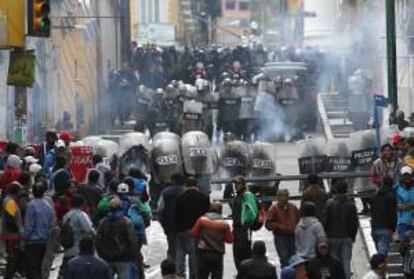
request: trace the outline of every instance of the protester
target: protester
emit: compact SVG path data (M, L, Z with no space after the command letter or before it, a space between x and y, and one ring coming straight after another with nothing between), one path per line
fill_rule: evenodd
M176 274L176 269L174 261L172 261L168 259L167 259L163 261L162 262L160 266L161 268L161 273L162 279L180 279Z
M406 145L407 151L406 155L403 160L405 165L410 167L410 168L414 169L414 137L408 137Z
M62 221L65 214L69 212L72 208L72 204L73 198L78 192L79 188L77 182L72 180L70 183L70 187L66 190L64 194L54 196L54 207L58 223L58 224L62 224ZM82 209L86 212L86 205L85 203L85 208Z
M88 212L92 221L96 226L98 223L98 211L97 207L99 202L101 199L104 192L98 183L99 177L100 176L99 172L95 170L91 170L88 175L88 184L80 185L78 193L79 194L85 197L86 203L88 207Z
M317 217L320 222L324 222L324 215L325 211L326 203L329 197L327 193L322 189L320 183L319 185L320 180L319 176L318 176L314 174L310 174L308 177L308 182L309 184L305 190L304 190L301 201L301 204L304 204L306 202L311 202L315 204L316 208L315 216Z
M53 168L52 177L53 190L56 197L57 196L64 194L66 190L70 187L71 177L71 173L67 170L68 164L67 158L64 156L57 156L56 159L56 163Z
M223 278L223 263L225 251L225 243L233 243L233 238L229 224L222 219L222 205L219 203L212 203L210 207L210 211L203 216L199 218L192 229L191 233L195 238L199 240L197 253L198 259L198 279L208 279L210 275L212 279L219 279Z
M48 153L55 148L55 145L58 139L58 136L55 130L50 130L46 132L46 137L45 142L43 142L40 148L39 153L39 164L42 166L46 166L45 158Z
M243 176L236 176L233 181L235 186L236 194L232 202L233 235L234 242L233 247L233 253L235 265L238 272L240 271L241 262L246 259L251 258L251 231L249 227L243 217L243 209L248 208L255 209L257 214L258 210L257 201L252 193L248 191L246 186L246 182Z
M295 255L291 257L289 261L289 267L293 268L294 269L295 279L308 279L308 276L306 266L307 263L305 259L297 255Z
M276 271L276 267L268 262L266 255L266 247L264 241L257 241L253 244L252 253L252 258L244 260L241 264L238 278L243 279L253 279L257 278L266 279L277 279Z
M329 240L332 255L341 260L347 279L351 278L351 269L352 247L357 235L359 222L356 207L353 201L346 196L348 186L346 182L341 182L336 185L336 193L333 198L328 204L326 209L325 228L326 234Z
M281 273L281 279L295 279L296 277L294 268L293 268L290 266L285 266L287 267L283 267Z
M393 178L393 185L396 186L399 180L400 171L404 164L402 160L398 158L393 147L389 144L386 144L381 147L381 157L374 162L372 168L372 179L373 183L379 187L383 185L383 180L387 177Z
M398 208L397 221L397 229L400 240L403 238L405 233L413 229L412 224L412 218L414 210L414 187L413 189L414 181L412 176L413 174L413 170L410 166L406 166L401 169L401 177L400 182L396 188L397 204Z
M64 255L61 267L60 268L60 274L64 276L65 269L67 264L69 260L79 255L79 243L81 239L87 236L95 235L95 231L93 227L92 222L87 214L82 209L86 204L84 197L79 195L75 195L72 200L72 208L69 212L65 214L62 221L61 240L71 239L70 244L66 245L62 243L62 246L64 246Z
M97 183L101 189L104 189L106 185L108 174L109 176L110 171L110 167L107 165L105 163L102 156L98 154L94 154L92 158L92 160L93 168L89 170L89 172L93 170L98 172L99 173L99 177Z
M383 180L383 185L379 188L377 192L371 201L371 233L378 253L387 256L392 238L393 233L396 231L397 223L397 201L395 193L393 190L394 180L388 177Z
M97 230L96 244L98 255L108 263L111 269L111 278L116 274L118 278L135 279L137 275L137 265L136 267L138 248L138 244L132 221L124 215L124 211L122 207L122 201L118 198L113 198L111 201L111 210L105 218L100 223Z
M295 243L296 255L297 255L305 259L310 259L316 256L315 248L317 244L318 239L326 237L324 229L322 225L319 221L315 216L316 208L314 203L310 202L304 202L300 210L301 214L301 219L296 228L295 233Z
M21 189L18 195L18 204L21 211L22 220L26 219L25 218L26 207L31 200L31 196L30 198L32 187L32 182L30 174L26 171L22 171L17 182L16 180L15 183L17 183L20 185Z
M176 227L175 218L176 204L178 196L184 191L184 177L180 174L175 174L171 176L172 184L162 191L160 197L158 207L158 218L166 236L168 245L167 254L167 259L174 262L176 257L176 245L177 231Z
M18 180L20 176L21 170L21 166L22 160L16 155L12 154L8 156L6 165L5 165L3 173L0 179L0 189L4 191L6 191L8 186L13 182Z
M92 237L85 237L80 240L79 247L79 255L72 259L68 262L65 274L63 279L90 279L94 278L105 279L112 279L111 272L109 267L107 263L100 258L95 255L95 245L94 241Z
M42 265L44 257L46 253L47 243L51 236L56 222L55 214L50 202L45 199L44 196L46 189L43 184L39 183L34 185L32 190L34 198L28 205L24 222L23 239L25 243L25 251L27 267L27 279L42 279Z
M316 257L309 260L306 267L309 279L318 279L322 278L327 279L345 279L345 273L341 262L330 254L330 248L327 239L323 238L318 240L318 243L316 247Z
M8 157L11 155L16 155L18 156L20 149L19 145L16 143L12 142L8 142L6 145L4 152L0 160L0 169L3 170L7 164Z
M371 258L370 260L370 264L371 270L362 278L365 279L384 279L386 278L387 264L387 259L385 255L378 254L374 254Z
M179 195L176 202L175 217L177 232L177 244L176 258L177 274L180 276L185 277L185 261L187 254L189 257L189 267L190 279L197 278L197 248L196 239L191 235L190 231L198 219L208 211L210 207L209 197L200 192L197 187L197 183L195 179L191 177L187 179L184 192Z
M278 190L277 198L277 202L270 207L267 214L265 225L267 229L273 232L276 250L279 256L281 266L284 267L288 265L289 260L295 253L295 230L300 219L298 207L288 201L289 197L289 193L288 189Z
M20 185L16 183L12 183L7 187L6 196L3 202L2 208L1 239L5 243L6 259L6 269L4 275L4 279L9 279L13 278L17 271L21 274L24 272L24 263L22 249L22 240L23 226L20 209L17 202L18 194L21 189Z

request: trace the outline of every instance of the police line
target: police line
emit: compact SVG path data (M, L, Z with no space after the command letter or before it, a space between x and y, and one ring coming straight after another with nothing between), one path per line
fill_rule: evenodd
M296 181L305 180L308 178L308 174L300 174L296 175L280 175L276 176L258 177L245 177L245 181L249 183L250 182L259 182L282 181ZM371 177L371 172L363 171L359 172L354 172L332 173L321 173L317 175L322 179L345 178L354 178L367 177ZM226 178L221 179L214 179L210 181L210 184L219 184L232 183L234 179ZM267 186L262 186L265 187Z

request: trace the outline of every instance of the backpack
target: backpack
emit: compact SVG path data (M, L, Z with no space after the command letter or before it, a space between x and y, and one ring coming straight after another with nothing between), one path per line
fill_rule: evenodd
M265 212L266 212L264 204L260 203L259 206L259 211L255 219L252 224L251 224L249 228L253 231L257 231L261 229L263 227L265 220Z
M75 215L73 215L64 222L61 228L60 236L59 238L59 242L64 249L68 249L73 247L75 242L75 234L71 224L71 218Z
M101 230L98 230L96 241L96 246L99 256L103 258L104 260L112 262L113 261L121 261L126 260L126 257L132 257L131 248L126 238L125 239L126 231L126 217L122 217L119 222L117 222L107 219L103 220L101 226Z
M241 225L249 228L255 227L254 224L259 214L259 210L257 201L255 195L250 192L246 192L243 194L243 198L241 212Z
M128 211L127 216L132 220L134 224L141 222L142 222L145 228L149 227L151 223L151 216L150 211L147 210L147 205L139 201L138 200L138 204L133 204ZM141 221L138 220L141 219ZM135 216L140 216L138 217Z

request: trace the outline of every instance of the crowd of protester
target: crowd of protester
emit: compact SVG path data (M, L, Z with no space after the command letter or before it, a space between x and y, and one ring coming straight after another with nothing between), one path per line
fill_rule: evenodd
M92 168L88 170L86 182L80 184L75 181L68 165L71 157L69 145L72 139L70 134L64 132L59 135L50 130L44 143L38 149L31 146L22 147L11 142L7 144L0 161L3 172L0 181L2 193L1 238L4 244L6 263L4 278L23 276L30 278L48 278L57 252L64 255L59 271L60 278L113 278L115 274L120 278L145 278L146 263L141 252L143 245L147 245L146 230L154 218L148 204L149 200L146 177L136 169L131 169L127 176L121 177L104 164L102 157L94 155ZM300 204L289 201L289 190L280 188L274 203L266 210L250 191L243 176L235 176L233 183L235 194L230 204L232 223L228 223L223 216L222 204L211 201L210 197L199 191L196 179L176 174L172 176L173 183L163 190L158 204L157 217L164 231L168 245L167 258L161 265L163 278L206 278L222 278L227 263L224 259L226 244L232 244L233 256L238 278L339 278L351 278L352 249L357 236L359 222L355 200L347 195L349 185L345 180L335 179L328 194L321 185L317 174L309 174L307 186L303 191ZM382 146L380 157L372 165L372 182L379 188L367 198L368 211L362 213L371 215L372 235L378 253L370 259L372 269L364 278L385 278L387 259L391 243L398 239L404 261L404 272L409 279L414 275L414 239L413 228L414 198L414 138L398 134L391 137L390 142ZM262 240L252 242L252 235L263 226L272 233L281 268L280 273L266 256L267 247Z

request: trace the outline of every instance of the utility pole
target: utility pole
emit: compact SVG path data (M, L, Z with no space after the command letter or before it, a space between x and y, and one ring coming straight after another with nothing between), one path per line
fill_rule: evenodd
M121 50L122 64L125 62L129 62L129 61L131 57L131 38L130 19L129 15L130 11L130 1L128 0L121 0L120 3L120 19L121 41Z
M396 112L398 109L398 90L397 75L397 71L396 64L397 66L396 45L396 39L395 16L395 0L386 0L386 37L387 53L388 91L388 97L390 101L391 107L391 120L395 122L396 116Z

